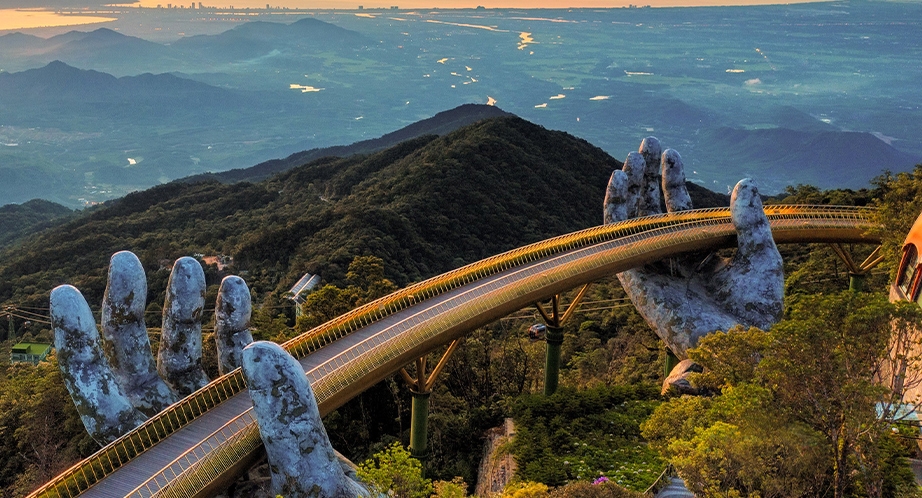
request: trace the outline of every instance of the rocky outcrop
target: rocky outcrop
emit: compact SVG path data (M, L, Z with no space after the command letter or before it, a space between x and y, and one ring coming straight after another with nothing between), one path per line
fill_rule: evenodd
M513 477L517 468L516 462L505 446L515 435L515 427L511 418L507 418L502 426L488 430L483 457L478 474L475 496L482 497L488 497L500 494Z

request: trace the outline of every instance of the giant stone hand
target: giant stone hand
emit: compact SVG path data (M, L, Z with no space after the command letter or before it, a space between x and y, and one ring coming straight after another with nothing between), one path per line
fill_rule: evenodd
M174 264L166 292L161 340L155 368L144 318L147 292L146 276L138 258L131 252L123 251L113 255L110 262L108 283L102 305L102 335L98 332L90 308L80 292L74 286L62 285L52 290L50 300L51 318L62 376L88 432L100 445L110 442L183 397L206 385L209 381L202 368L201 318L204 307L205 281L202 266L194 258L180 258ZM216 341L223 371L239 366L241 349L252 340L249 331L250 294L240 277L226 277L221 286L216 311ZM239 303L229 308L222 303Z
M680 358L703 336L718 330L725 331L737 324L768 328L780 319L783 311L783 278L782 259L773 240L757 189L751 180L743 179L735 186L731 198L731 215L738 239L738 249L732 258L726 259L709 254L692 254L619 273L619 278L625 290L640 313L672 351ZM612 223L636 217L662 213L661 190L668 213L692 209L692 203L686 188L684 168L680 155L670 148L663 152L656 137L647 137L641 144L640 151L630 153L624 163L623 169L614 171L608 186L604 206L604 223Z
M175 261L166 292L161 340L155 369L144 319L147 290L146 275L136 255L123 251L111 256L109 277L102 308L102 336L97 330L92 312L79 290L67 284L51 291L51 318L62 376L88 432L100 444L110 443L181 398L205 386L209 381L201 367L201 320L204 307L205 279L201 264L189 257ZM359 481L351 464L334 451L320 419L318 406L300 364L275 343L254 342L249 329L252 306L248 287L242 278L230 275L221 282L215 310L215 338L221 375L243 366L272 474L272 495L348 498L372 495Z

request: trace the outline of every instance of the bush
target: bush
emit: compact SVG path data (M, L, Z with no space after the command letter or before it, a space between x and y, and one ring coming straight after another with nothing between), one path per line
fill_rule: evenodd
M374 488L377 492L387 494L396 498L429 498L433 489L431 481L423 477L421 465L419 461L411 457L409 452L399 443L394 443L361 464L357 472L360 479Z
M609 481L601 481L597 483L581 482L572 483L554 490L549 494L549 498L642 498L645 494L629 490Z

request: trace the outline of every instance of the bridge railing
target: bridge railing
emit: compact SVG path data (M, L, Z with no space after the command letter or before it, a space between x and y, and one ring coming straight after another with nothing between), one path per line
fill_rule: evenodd
M733 229L727 217L713 217L663 226L616 238L592 246L593 257L589 258L571 251L517 272L514 287L493 280L467 292L479 294L476 304L457 306L453 301L436 304L404 319L399 327L392 327L362 340L331 360L308 372L317 400L322 404L343 390L362 383L368 373L396 360L403 352L413 350L447 330L484 312L514 300L518 295L542 288L547 284L547 271L555 271L558 279L586 273L596 267L644 254L652 248L666 248L689 242L732 234ZM223 455L205 460L189 458L184 473L173 480L163 496L189 496L201 489L201 482L217 478L235 460L227 460ZM814 217L797 216L792 224L784 212L772 217L773 224L787 231L812 230L840 226L849 217L838 211L826 224L823 212ZM258 429L253 421L244 430L228 439L221 451L243 458L259 447ZM173 476L173 469L167 469L161 474ZM152 487L161 480L159 476L151 480Z
M594 227L553 238L509 251L465 266L407 287L357 308L284 343L283 347L299 359L328 344L417 303L514 267L568 251L657 229L707 221L727 220L730 216L729 208L711 208L643 217L612 224ZM238 369L219 378L150 419L136 429L103 448L93 455L75 465L34 492L29 496L75 497L126 463L215 406L242 391L246 387L241 371ZM770 219L802 218L819 219L852 219L870 225L871 208L788 205L767 205L765 210ZM326 386L318 385L315 389L319 399ZM349 382L342 377L335 383ZM349 367L358 368L358 364L354 363Z

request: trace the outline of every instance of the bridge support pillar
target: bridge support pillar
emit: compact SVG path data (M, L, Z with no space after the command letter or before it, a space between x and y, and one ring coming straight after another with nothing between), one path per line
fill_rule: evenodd
M425 463L428 456L428 449L427 445L429 401L431 391L437 376L445 366L450 357L460 344L460 339L454 339L433 370L427 374L427 357L417 358L415 375L411 375L404 367L399 372L410 388L412 396L411 415L410 450L411 456Z
M579 291L564 313L560 313L560 295L554 295L551 300L551 312L547 311L541 303L536 302L535 306L547 325L545 340L547 344L545 370L544 395L552 395L558 389L561 352L564 335L562 326L573 314L591 285L586 283Z
M669 347L665 347L665 351L666 355L664 366L664 378L667 378L675 367L680 361L679 359L673 352Z
M417 459L424 463L428 456L427 440L428 426L429 399L431 392L423 392L411 391L412 395L411 420L410 443L410 452L412 457Z
M849 290L855 292L862 292L864 289L864 285L866 277L866 274L850 273L849 276Z
M833 250L845 264L849 272L849 290L856 292L860 292L864 290L864 284L868 273L881 262L885 259L880 253L882 247L878 246L861 264L856 264L849 251L840 244L830 244Z
M562 328L548 325L546 332L546 341L547 345L546 356L545 371L544 394L549 395L554 394L558 388L561 351L564 335Z

